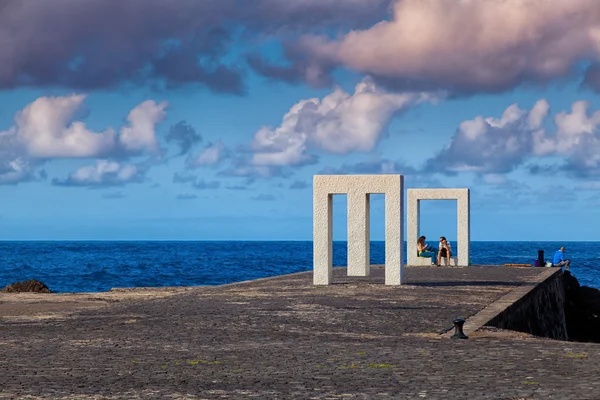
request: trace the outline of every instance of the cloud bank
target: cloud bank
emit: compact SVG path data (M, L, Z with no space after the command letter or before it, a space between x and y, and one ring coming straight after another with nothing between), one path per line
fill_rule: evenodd
M313 0L292 1L270 0L181 0L169 2L162 0L58 0L50 2L31 0L5 0L0 11L0 89L58 86L84 91L136 86L168 89L186 86L203 86L215 92L244 94L248 67L265 76L289 82L305 81L319 86L333 82L331 72L337 68L345 68L373 77L378 82L397 89L422 90L446 90L459 93L501 92L526 83L541 84L579 74L585 86L600 90L600 8L595 0ZM287 63L270 59L269 53L254 50L269 40L281 43Z
M56 0L51 2L32 0L4 0L0 8L0 88L59 86L86 91L132 85L171 88L186 85L202 85L215 92L244 93L244 68L239 57L232 56L237 46L252 45L265 36L292 34L299 31L363 27L385 16L389 0L304 0L300 2L273 0L240 1L236 0L181 0L175 1L153 0Z
M590 66L583 78L584 84L596 89L600 86L600 8L595 0L491 0L485 1L463 0L398 0L394 2L392 19L380 21L366 29L355 29L338 37L308 34L298 40L288 41L286 55L293 65L286 68L265 65L254 60L259 72L291 81L294 73L301 74L303 79L310 82L312 77L330 73L337 66L373 76L377 81L398 89L423 90L442 89L457 93L500 92L514 88L524 83L542 84L580 74L581 64Z

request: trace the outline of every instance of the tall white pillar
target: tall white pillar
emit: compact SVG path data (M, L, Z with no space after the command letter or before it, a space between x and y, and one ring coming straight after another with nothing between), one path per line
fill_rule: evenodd
M349 276L368 276L370 272L370 194L359 191L353 190L348 193L348 205L347 209L348 215L348 224L347 263Z
M457 200L457 247L458 257L457 264L461 266L469 266L470 248L470 193L469 189L465 189L461 194Z
M395 180L389 184L389 188L385 195L385 285L401 285L404 280L403 249L404 215L404 178L401 174L398 180Z
M313 261L314 265L313 282L316 285L329 285L332 280L332 230L333 226L332 215L332 195L321 191L315 190L313 193Z
M420 218L420 200L414 196L409 195L407 201L407 265L415 265L418 256L417 249L417 240L419 236ZM410 192L410 188L409 190L406 192Z

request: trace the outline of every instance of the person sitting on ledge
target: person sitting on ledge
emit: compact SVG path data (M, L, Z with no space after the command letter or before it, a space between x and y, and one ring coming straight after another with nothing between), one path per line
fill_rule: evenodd
M441 265L441 259L442 257L446 258L447 264L449 266L451 265L450 260L452 255L452 251L450 243L447 240L443 235L440 239L439 248L437 258L437 266Z
M560 247L560 249L554 254L553 261L553 266L558 267L563 267L564 265L565 271L569 271L570 265L570 260L565 258L565 249L564 247Z
M417 242L417 246L418 254L419 257L430 257L431 259L431 263L435 265L435 259L436 253L433 251L436 249L431 248L429 245L425 244L426 237L424 236L420 236Z

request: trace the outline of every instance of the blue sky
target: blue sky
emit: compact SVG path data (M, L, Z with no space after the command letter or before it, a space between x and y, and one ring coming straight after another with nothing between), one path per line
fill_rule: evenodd
M0 218L0 240L312 240L312 175L335 173L404 173L407 187L467 187L471 189L472 240L600 240L600 98L600 11L595 0L502 1L460 2L453 0L283 0L126 1L103 0L42 2L9 0L0 11ZM456 202L430 201L422 205L421 231L429 236L456 237ZM372 240L383 239L383 196L372 197ZM335 196L334 237L346 239L346 198Z

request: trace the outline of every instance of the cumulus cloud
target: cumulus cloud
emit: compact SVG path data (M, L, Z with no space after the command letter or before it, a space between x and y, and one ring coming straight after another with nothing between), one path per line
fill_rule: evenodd
M510 105L504 112L501 118L486 118L479 116L472 120L462 122L448 146L441 151L438 155L427 162L426 170L450 172L460 172L469 171L483 173L506 173L521 165L526 158L531 155L534 147L534 142L538 144L545 137L541 125L549 109L546 100L540 100L529 112L520 108L517 104Z
M156 138L155 125L162 121L166 116L165 110L168 105L167 101L158 103L152 100L147 100L142 103L133 109L127 117L128 124L120 129L119 143L124 147L126 151L133 153L138 153L147 152L158 153L160 149Z
M266 126L261 127L255 134L251 146L253 153L250 165L260 167L272 167L297 166L311 164L317 162L317 156L309 152L311 148L333 153L342 154L353 152L369 152L375 148L394 115L403 110L418 103L436 100L436 96L426 93L409 93L397 94L385 92L375 85L373 81L367 78L356 86L353 95L338 87L321 99L315 98L303 100L294 105L284 116L281 125L275 128Z
M92 187L115 186L120 186L129 183L138 182L143 182L145 178L145 171L135 165L129 164L122 164L117 162L106 160L99 160L94 164L81 167L71 174L65 179L53 179L51 184L61 186L75 186Z
M34 0L3 0L0 16L0 89L28 86L61 86L82 90L107 89L127 83L141 86L174 87L191 84L205 86L216 92L242 93L244 89L243 77L244 73L232 51L232 47L255 42L257 36L291 33L306 30L361 27L382 17L390 0L304 0L300 2L273 0L242 1L234 0L184 0L171 2L162 0L58 0L50 2L41 2Z
M202 140L201 136L197 133L195 129L185 121L180 121L169 128L169 132L166 137L167 142L174 142L178 144L180 148L178 155L181 156L187 154L196 144L201 142Z
M94 157L107 155L116 146L116 134L114 130L109 128L102 132L91 132L82 121L72 121L82 110L86 95L72 95L60 97L40 97L27 106L15 116L15 133L24 144L30 157L38 158Z
M191 168L203 166L207 166L219 164L223 160L230 156L230 152L226 147L221 140L220 140L215 143L210 143L201 151L194 157L190 158L187 163L188 167Z
M393 116L409 107L425 101L436 101L438 96L427 93L414 93L394 94L382 90L371 80L366 78L355 87L355 91L351 94L338 87L322 98L305 99L292 106L284 116L279 127L263 126L256 132L247 152L240 155L232 160L232 166L220 172L221 175L230 176L258 178L282 177L291 175L290 167L314 164L318 161L317 151L341 154L356 152L369 152L375 148L383 136ZM196 164L215 162L220 158L212 155L218 153L214 147L209 147L196 158Z
M600 175L600 111L591 112L589 102L577 101L573 103L570 112L562 111L553 117L554 126L550 133L544 125L549 116L550 106L544 99L538 101L531 110L523 110L516 104L509 106L500 118L478 116L474 119L461 123L449 144L434 157L428 160L425 167L427 171L453 173L467 171L485 174L500 174L507 173L528 162L545 158L557 158L563 160L562 164L546 164L534 163L529 165L529 171L534 174L555 174L562 171L577 177L590 177Z
M6 131L0 132L0 184L15 183L30 180L35 169L48 160L64 158L94 158L125 157L147 153L155 153L160 149L156 137L155 127L164 117L167 104L150 101L144 102L132 109L127 118L127 124L117 133L112 127L99 132L95 132L87 128L84 122L76 120L85 114L84 100L86 95L73 94L73 95L54 97L39 97L15 115L13 126Z
M0 166L0 185L15 185L19 183L28 181L35 180L34 169L30 162L21 158L17 158L12 160L8 159L2 162L4 164Z
M30 160L23 142L19 140L16 134L16 129L14 127L7 131L0 132L0 185L16 184L34 179L34 172L37 165L34 160Z
M590 103L583 101L573 103L570 113L562 112L556 115L554 121L557 128L555 135L551 137L541 139L541 143L537 149L538 153L545 154L556 154L566 158L566 170L575 175L581 177L596 176L600 175L600 111L589 112Z
M581 64L598 62L600 58L600 8L595 0L494 0L484 1L462 0L398 0L394 2L392 19L382 20L367 29L355 29L338 38L332 39L325 35L306 35L299 41L290 41L286 53L292 62L303 67L301 72L309 82L310 76L331 70L333 64L366 74L397 88L426 89L439 88L461 93L496 92L512 89L523 83L543 83L570 76L575 73ZM593 85L598 82L596 69L590 69L588 73L588 84ZM288 76L294 69L287 68ZM263 67L264 74L270 72Z

